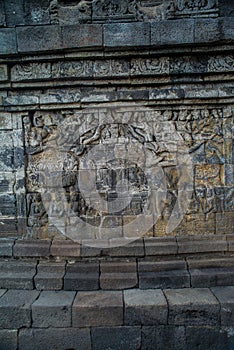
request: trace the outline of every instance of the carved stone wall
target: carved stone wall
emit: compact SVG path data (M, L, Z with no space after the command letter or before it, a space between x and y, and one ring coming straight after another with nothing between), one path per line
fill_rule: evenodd
M80 1L50 0L38 1L0 1L0 151L0 213L1 235L21 235L42 238L64 235L69 236L70 228L81 224L78 237L71 231L71 238L114 238L127 237L143 235L150 236L233 233L234 193L234 117L233 82L234 63L233 48L233 8L223 0L167 0L163 1L133 0L124 1L106 0Z

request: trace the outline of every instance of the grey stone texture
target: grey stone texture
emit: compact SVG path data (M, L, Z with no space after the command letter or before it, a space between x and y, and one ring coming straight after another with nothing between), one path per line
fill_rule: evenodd
M141 332L140 327L109 327L104 328L100 327L101 328L93 328L91 334L92 338L93 350L107 350L111 349L120 350L136 350L140 348L141 342Z
M72 264L68 264L66 269L66 273L64 277L64 289L67 290L95 290L99 289L99 263L95 262L77 262L79 263Z
M36 269L37 261L26 261L8 260L2 261L0 261L0 288L33 289L34 287L33 282L33 278L36 273Z
M94 326L98 327L105 326L119 326L123 325L123 297L121 291L93 291L91 292L78 292L73 305L72 323L73 327L92 327Z
M76 293L71 291L56 291L58 292L50 291L42 291L39 297L32 305L32 326L36 328L61 327L59 328L67 327L71 327L71 310L74 299Z
M81 250L81 245L78 243L68 240L53 240L50 249L50 253L52 256L67 257L78 257L82 254L80 252Z
M62 32L62 47L65 49L71 47L71 46L75 48L86 48L90 47L91 48L102 47L103 43L103 29L102 25L98 24L85 24L81 25L75 25L63 26L61 30Z
M49 256L50 254L50 248L51 242L48 240L26 240L28 241L22 240L17 240L14 246L13 251L14 256L19 257L21 256L26 257L32 257Z
M14 239L10 239L4 238L6 239L1 239L0 248L0 256L3 257L8 257L12 256L12 248L14 244Z
M139 260L138 264L139 286L141 289L156 288L171 288L190 287L190 276L187 270L187 266L185 261L177 259L173 260L170 259L165 261L157 259L145 259Z
M5 330L0 330L0 350L17 350L17 330L11 330L3 329Z
M50 349L54 349L58 348L58 346L62 349L72 349L87 350L91 350L90 329L60 328L50 328L46 329L21 329L19 333L19 350L31 350L35 348L38 350Z
M165 295L167 299L169 306L169 315L168 320L169 324L180 325L220 325L220 309L219 304L217 300L214 296L209 289L205 288L189 289L191 288L185 288L183 289L165 290Z
M224 287L217 287L211 288L211 290L214 294L220 303L221 307L221 325L225 326L229 326L233 324L234 324L234 286L226 286Z
M135 260L120 260L116 261L104 261L100 263L100 288L108 290L118 289L117 290L121 289L125 289L129 288L136 287L138 283L137 272L137 266Z
M0 299L0 328L13 329L24 327L30 327L31 323L31 304L38 298L39 292L34 290L30 291L26 290L8 290Z
M63 288L63 279L65 272L65 262L52 262L42 261L38 264L37 269L37 273L34 279L36 289L41 290L59 290Z
M184 326L166 326L159 325L155 326L148 326L142 327L142 345L141 350L163 350L165 349L170 350L182 350L186 349L186 334ZM193 348L189 348L190 350Z
M3 55L15 54L17 51L16 36L15 29L13 28L1 28L0 31L0 54Z
M127 325L146 325L167 324L168 313L168 309L167 302L163 293L161 290L149 290L132 289L124 291L124 306L125 304L124 313L124 323Z

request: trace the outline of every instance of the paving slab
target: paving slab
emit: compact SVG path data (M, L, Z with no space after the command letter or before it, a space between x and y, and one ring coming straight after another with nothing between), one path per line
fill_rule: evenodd
M76 292L68 291L42 291L39 297L32 305L32 322L33 327L39 328L56 327L71 327L71 310L72 306L75 296Z
M123 324L123 301L122 292L118 291L96 291L94 292L78 292L74 302L72 314L73 323L73 327L80 327L103 326L115 326Z
M146 290L132 289L124 291L124 306L125 304L124 313L124 323L127 325L148 325L163 324L167 324L168 311L168 307L167 302L164 295L162 291L158 289L152 290Z

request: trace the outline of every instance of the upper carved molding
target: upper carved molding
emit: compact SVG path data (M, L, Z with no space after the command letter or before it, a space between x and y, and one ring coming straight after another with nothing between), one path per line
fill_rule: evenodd
M72 0L52 0L50 6L51 21L54 23L66 24L77 23L93 23L91 22L101 23L119 21L141 21L167 19L186 17L212 17L217 16L219 11L218 0Z

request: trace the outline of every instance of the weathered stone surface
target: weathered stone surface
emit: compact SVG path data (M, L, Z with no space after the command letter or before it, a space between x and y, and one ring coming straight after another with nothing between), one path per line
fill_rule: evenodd
M53 240L52 244L50 248L50 252L52 256L69 257L79 257L80 255L81 246L79 243L68 240Z
M211 288L212 291L216 297L219 301L221 306L221 325L225 326L229 327L227 326L233 325L234 319L234 287L232 286L228 287L224 286L226 287L217 287Z
M98 291L96 292L78 292L73 305L72 317L72 321L73 327L91 327L95 326L99 327L104 326L121 326L123 323L123 301L122 292L110 291Z
M19 350L30 350L36 347L37 350L43 350L48 348L52 349L56 349L59 343L60 348L65 349L91 350L90 329L84 329L62 328L59 329L55 328L50 328L48 329L21 329L19 333Z
M208 268L194 269L190 269L191 281L191 286L197 288L219 286L233 285L234 283L234 267L221 268L215 267L217 268Z
M144 238L145 250L145 254L146 256L155 255L160 255L158 256L165 255L176 255L178 250L178 248L177 243L175 238L159 238L153 237L151 238Z
M63 285L63 279L65 272L65 262L52 262L42 261L38 264L37 269L37 273L35 277L34 278L36 289L41 290L58 290L62 289Z
M113 238L109 244L114 246L112 248L107 249L107 254L113 257L130 256L138 256L136 257L144 256L144 246L143 239L139 239L134 241L128 238Z
M137 270L136 261L123 260L121 261L104 261L100 263L100 285L101 289L124 289L136 287L138 282L137 275Z
M17 52L16 41L16 36L15 29L11 28L3 28L5 29L0 29L0 54L5 55L13 54Z
M97 290L99 287L99 264L96 262L78 262L74 264L68 264L66 269L66 273L64 277L64 289L67 290Z
M35 0L25 0L24 3L25 13L24 11L25 24L28 25L50 24L50 15L49 10L50 0L45 0L39 3Z
M177 260L161 261L150 259L146 259L144 260L140 260L138 264L139 284L140 289L157 288L182 288L190 286L190 278L185 261L181 260Z
M0 256L5 257L9 257L13 255L13 251L12 248L14 244L14 239L3 239L3 237L0 241Z
M37 96L29 95L14 95L4 98L3 105L8 106L16 106L33 105L38 105L39 103L39 99Z
M17 330L0 330L0 349L5 350L16 350L17 348Z
M63 328L64 327L71 327L71 309L73 301L75 297L75 292L67 291L42 291L39 297L32 305L32 326L36 328L59 327Z
M165 348L169 350L182 350L186 349L186 340L185 327L181 326L162 326L158 325L156 326L150 326L142 327L142 350L164 350Z
M23 25L24 23L24 5L23 0L13 0L11 1L5 1L5 9L6 19L7 25L11 27L12 26Z
M220 322L220 317L219 304L217 300L208 288L200 288L194 289L184 288L186 289L165 290L165 295L169 304L169 315L168 320L169 324L180 325L218 325Z
M119 23L115 24L104 24L104 46L109 48L120 47L135 47L143 45L148 46L150 42L150 29L149 24L145 23Z
M33 256L40 257L40 256L45 257L50 255L50 251L49 253L51 242L48 240L17 240L14 246L13 251L14 256L18 256L33 257Z
M145 290L133 289L124 291L124 303L125 307L124 312L124 323L127 325L148 325L163 324L167 324L168 310L167 302L161 290Z
M31 324L31 304L35 301L39 294L39 291L30 291L8 290L0 299L0 327L2 328L15 329L23 327L29 327Z
M0 288L33 289L33 278L36 273L36 266L37 262L35 261L16 261L18 260L13 261L9 261L5 260L7 261L1 261L0 264Z
M231 350L233 346L233 337L228 337L225 331L217 327L212 327L208 326L198 327L186 327L186 336L188 349L211 350Z
M219 21L216 19L208 18L210 19L197 19L195 20L194 29L195 27L194 35L194 39L195 43L201 42L202 43L218 42L222 37L222 35L220 29ZM207 30L203 31L205 27Z
M163 45L184 44L194 43L194 19L187 19L185 20L177 20L170 22L166 21L156 22L151 23L151 45L159 46Z
M71 25L62 27L62 47L65 48L74 48L93 47L91 48L98 47L102 47L103 42L102 41L103 36L102 32L103 28L102 25L95 24L89 25L91 24L84 24L82 25Z
M117 327L105 328L99 327L101 328L93 328L91 332L92 342L93 346L93 350L106 350L110 349L121 350L136 350L140 348L141 342L141 334L140 327Z
M0 81L7 81L8 79L8 70L7 65L5 65L1 64L0 67Z
M0 129L7 130L13 129L12 128L12 118L10 113L2 112L1 111L0 118Z
M61 48L61 44L60 27L53 25L49 26L25 27L17 27L16 32L17 32L17 36L18 52L24 53L25 52L48 51L55 50Z
M205 237L194 237L196 238L190 237L192 238L188 237L187 238L183 237L179 237L177 238L178 246L178 253L186 253L207 252L214 252L219 251L223 252L227 251L227 243L225 237L220 236L214 237L207 236Z

